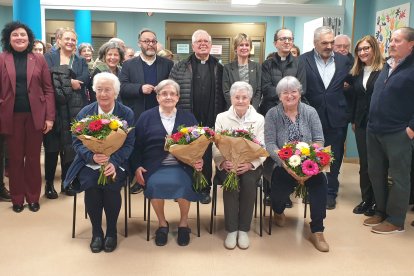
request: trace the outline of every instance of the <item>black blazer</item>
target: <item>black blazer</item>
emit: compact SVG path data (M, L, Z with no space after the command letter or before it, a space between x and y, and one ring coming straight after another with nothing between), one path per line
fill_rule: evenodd
M362 128L366 128L368 120L368 116L371 99L372 93L373 93L374 85L379 75L380 71L372 71L369 77L366 86L366 90L363 86L363 70L359 75L352 77L353 100L352 107L352 112L351 123L355 124L356 127Z
M314 107L317 111L323 127L330 127L334 128L347 126L350 119L350 109L347 105L347 101L344 93L352 93L350 88L348 91L344 91L344 82L347 77L351 67L348 57L336 53L334 54L335 72L333 77L327 89L326 90L317 67L314 56L314 50L313 50L303 54L299 57L304 63L306 67L306 72L307 86L306 97L310 105Z
M249 60L248 64L249 76L249 83L253 89L253 96L250 102L257 111L261 98L261 66L257 63ZM228 109L231 105L230 94L230 89L232 84L237 81L240 81L239 69L237 60L236 60L228 64L224 65L222 85L223 85L223 91Z
M141 113L145 110L145 98L141 87L145 84L145 80L143 68L143 62L140 56L130 59L123 63L121 71L119 75L119 79L121 83L120 95L123 103L131 108L134 112L134 122L136 122ZM157 75L157 84L163 80L168 79L171 70L173 66L173 62L163 57L158 56L156 57Z

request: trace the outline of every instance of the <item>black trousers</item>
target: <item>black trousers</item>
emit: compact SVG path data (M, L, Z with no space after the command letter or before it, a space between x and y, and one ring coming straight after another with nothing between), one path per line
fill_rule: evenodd
M320 173L306 180L305 184L307 188L309 196L311 219L310 227L312 233L324 231L323 221L326 216L327 186L327 181L324 173ZM294 189L298 184L296 180L290 175L287 172L284 168L278 166L274 169L272 177L271 197L272 201L272 207L275 213L280 214L284 211L288 197L294 190Z
M108 189L107 186L100 186L96 185L99 175L99 170L94 171L90 170L81 170L78 176L80 183L93 182L85 185L91 187L85 191L85 204L92 226L92 233L93 237L104 237L104 233L102 229L102 219L103 211L105 211L107 229L106 230L106 237L116 237L117 233L117 223L122 201L120 191L121 187L117 190Z
M62 160L62 153L60 152L45 152L45 160L44 164L45 174L45 180L49 182L53 182L55 177L56 170L58 159L59 154ZM68 170L71 164L71 162L67 163L62 163L61 161L61 180L63 181L65 178Z
M208 182L208 188L207 186L204 190L204 192L210 192L212 183L212 144L210 144L205 153L203 157L203 159L204 163L202 172Z

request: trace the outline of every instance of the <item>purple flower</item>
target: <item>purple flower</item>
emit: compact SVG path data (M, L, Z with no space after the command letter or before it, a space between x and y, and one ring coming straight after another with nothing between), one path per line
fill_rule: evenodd
M190 136L191 135L186 134L185 137L186 141L189 143L191 139Z
M197 139L200 135L197 130L193 130L191 133L194 138Z

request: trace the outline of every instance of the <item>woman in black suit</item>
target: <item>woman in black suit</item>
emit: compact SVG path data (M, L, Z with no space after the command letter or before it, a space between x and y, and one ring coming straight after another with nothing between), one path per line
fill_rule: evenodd
M261 68L259 64L250 60L249 61L250 53L252 47L252 43L251 38L247 35L243 33L239 33L234 39L234 50L237 56L237 59L230 63L224 66L222 83L226 102L227 106L227 110L231 106L230 93L230 88L234 82L239 81L244 81L248 83L252 86L253 90L253 96L250 102L257 111L261 98Z
M62 36L57 40L60 47L57 51L45 54L45 58L52 75L53 86L55 90L56 104L56 121L54 127L51 132L44 136L45 160L45 178L46 182L45 193L46 197L50 199L54 199L58 197L54 187L53 181L55 177L58 156L60 153L61 167L62 171L61 175L62 183L65 178L67 170L75 156L72 146L72 139L70 129L70 124L75 117L82 108L87 105L87 101L86 88L89 83L89 75L88 66L85 59L76 55L77 35L73 29L67 28L62 31ZM68 195L74 195L74 190L69 186L65 191L62 186L62 190Z
M382 56L376 39L372 35L367 35L358 41L354 50L355 56L355 62L351 70L353 91L354 97L352 109L352 120L351 118L352 127L355 133L357 148L360 160L360 185L362 197L362 202L353 209L354 214L364 214L368 216L373 216L375 212L375 200L371 182L368 175L367 147L366 140L366 129L371 98L373 91L375 82L384 64L384 60Z

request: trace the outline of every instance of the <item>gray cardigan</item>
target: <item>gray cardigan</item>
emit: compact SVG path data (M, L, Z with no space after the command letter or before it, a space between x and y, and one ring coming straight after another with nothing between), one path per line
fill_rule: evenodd
M269 153L271 158L275 161L277 166L281 166L281 161L276 153L284 144L288 142L288 135L287 124L284 114L283 106L281 103L267 111L265 118L265 142L266 148ZM317 142L324 145L324 139L322 127L317 111L312 107L306 104L300 102L298 107L299 111L299 125L301 136L301 141L309 143L313 142Z

